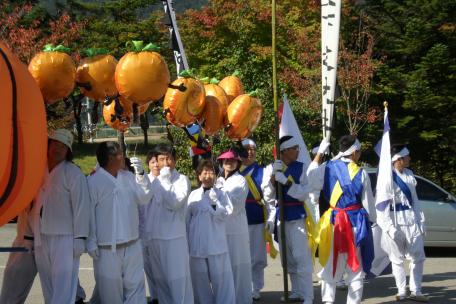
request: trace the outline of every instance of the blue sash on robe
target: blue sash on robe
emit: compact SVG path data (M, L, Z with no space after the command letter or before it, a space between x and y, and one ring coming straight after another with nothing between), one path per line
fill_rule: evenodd
M361 204L363 187L362 180L362 168L351 181L348 170L348 163L340 160L333 161L329 161L326 166L323 193L328 201L330 200L333 189L338 180L343 192L336 205L337 208L343 209L354 205ZM371 268L372 262L374 258L374 252L372 232L367 211L363 207L362 209L346 211L350 219L353 228L354 226L357 232L355 238L356 246L360 248L362 260L363 269L365 273L369 273ZM334 224L334 218L338 211L333 209L331 219L331 223Z
M261 203L256 201L252 193L249 188L249 192L247 197L245 206L247 215L248 225L260 224L265 222L264 215L264 207ZM252 173L250 175L254 183L257 190L260 194L262 198L263 196L261 186L263 177L264 169L262 166L255 162L254 163L244 168L240 174L246 176L252 169Z
M410 206L413 206L413 201L411 192L409 188L405 182L399 177L395 171L393 171L393 180L400 189L404 194L409 202ZM395 204L395 210L397 211L401 211L410 209L410 207L399 202ZM394 211L394 209L392 205L390 205L390 211Z

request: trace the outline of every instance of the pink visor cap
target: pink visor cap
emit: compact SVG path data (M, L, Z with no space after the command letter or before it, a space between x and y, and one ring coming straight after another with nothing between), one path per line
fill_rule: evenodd
M241 160L237 153L236 152L232 150L229 150L224 152L216 159L218 160L233 159L241 161L239 160Z

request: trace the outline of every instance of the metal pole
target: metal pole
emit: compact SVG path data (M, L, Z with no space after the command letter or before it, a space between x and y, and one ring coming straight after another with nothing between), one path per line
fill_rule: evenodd
M274 102L275 122L275 143L277 158L280 158L279 124L278 102L277 81L276 48L276 1L272 0L272 54L273 76L273 98ZM280 183L276 182L276 187L277 191L280 214L280 254L282 258L283 277L284 291L284 295L285 303L289 302L288 301L288 279L286 245L285 225L284 214L283 189Z

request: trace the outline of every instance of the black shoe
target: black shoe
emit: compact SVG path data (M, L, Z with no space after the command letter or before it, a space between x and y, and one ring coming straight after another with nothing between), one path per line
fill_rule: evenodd
M85 304L85 303L83 299L79 299L75 301L75 304Z

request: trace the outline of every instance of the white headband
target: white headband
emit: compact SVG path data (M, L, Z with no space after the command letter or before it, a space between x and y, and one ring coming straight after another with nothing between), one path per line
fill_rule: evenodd
M354 152L360 150L361 150L361 144L358 139L356 139L352 146L350 146L347 150L343 152L339 152L332 160L339 159L344 156L349 156Z
M247 139L249 138L242 140L242 146L252 146L256 148L256 143L251 139Z
M280 146L280 151L282 151L289 148L296 146L299 146L299 144L297 140L293 137L291 137L291 138L283 142Z
M407 147L404 147L403 149L394 155L392 156L392 160L390 161L394 162L400 158L404 157L410 154L409 149L408 151Z

